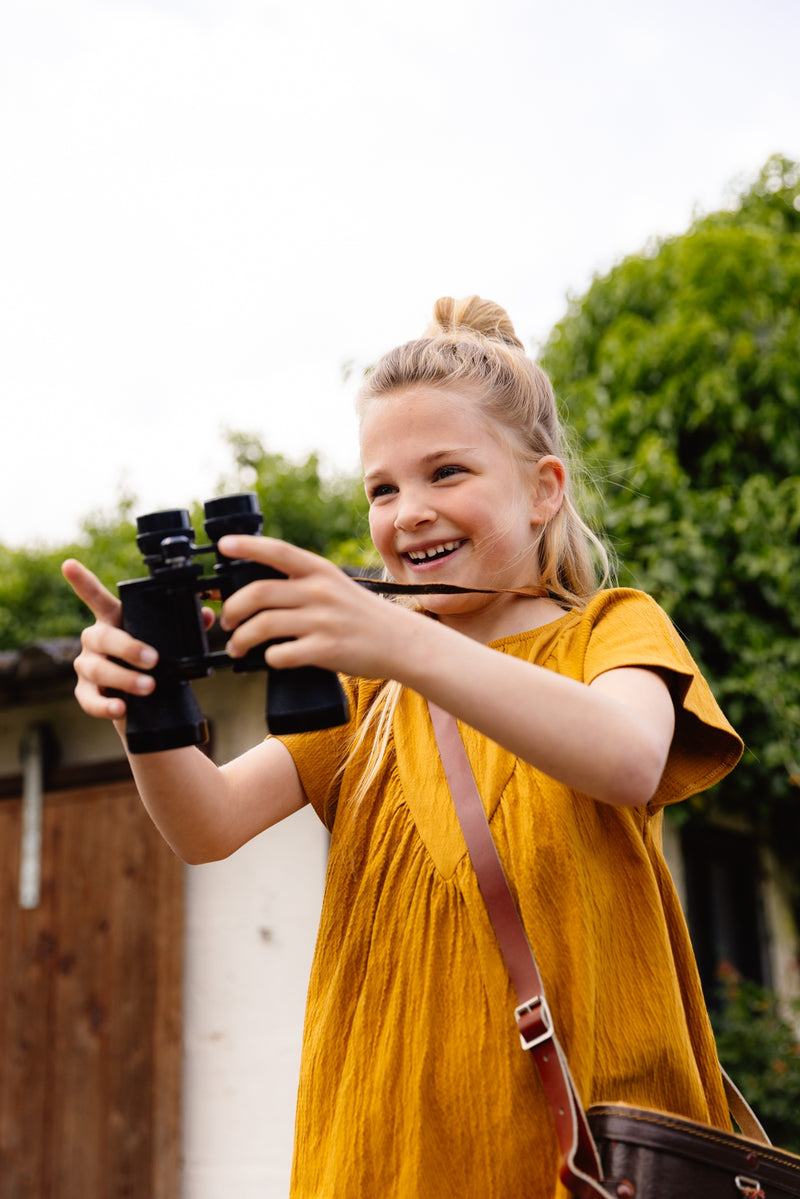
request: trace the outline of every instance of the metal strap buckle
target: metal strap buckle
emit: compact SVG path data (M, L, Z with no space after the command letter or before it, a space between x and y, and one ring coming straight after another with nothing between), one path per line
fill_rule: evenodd
M766 1199L764 1190L761 1188L759 1180L740 1175L737 1175L735 1179L735 1186L746 1199Z
M553 1038L553 1025L550 1011L544 995L537 995L515 1008L515 1018L520 1029L520 1037L522 1049L529 1050ZM524 1017L537 1012L539 1023L544 1026L544 1031L528 1036L523 1032L521 1022Z

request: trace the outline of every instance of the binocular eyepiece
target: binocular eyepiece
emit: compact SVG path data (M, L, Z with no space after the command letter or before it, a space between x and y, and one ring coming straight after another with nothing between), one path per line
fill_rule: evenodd
M215 667L231 667L235 673L268 670L263 656L269 642L251 649L242 659L231 659L225 652L210 652L202 610L202 599L226 599L251 581L287 577L271 567L247 560L233 560L218 553L217 542L226 534L260 534L264 522L254 493L244 493L211 500L204 505L204 528L210 544L197 546L187 509L163 510L137 517L137 543L150 576L118 583L124 630L158 650L159 660L152 672L157 682L153 693L143 698L126 694L126 738L130 753L139 754L206 743L209 729L189 681L210 675ZM336 674L315 666L268 671L266 709L268 731L278 734L313 731L343 724L349 719L347 701ZM213 575L205 576L197 556L216 554Z

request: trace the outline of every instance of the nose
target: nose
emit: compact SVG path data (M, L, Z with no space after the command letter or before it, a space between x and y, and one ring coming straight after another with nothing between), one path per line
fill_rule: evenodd
M401 492L397 505L394 523L396 529L407 532L415 530L421 526L436 519L436 513L431 505L421 493L415 490Z

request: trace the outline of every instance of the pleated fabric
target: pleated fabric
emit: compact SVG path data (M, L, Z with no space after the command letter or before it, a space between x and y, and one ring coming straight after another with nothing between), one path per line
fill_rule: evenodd
M552 1120L533 1063L521 1049L512 1012L516 1001L469 861L436 748L425 701L405 691L395 714L393 738L374 791L354 809L350 798L364 760L345 762L354 728L373 700L377 683L345 679L351 703L351 727L287 739L308 798L332 832L326 889L308 997L296 1125L292 1199L490 1199L563 1199ZM743 749L670 621L652 599L638 591L618 589L601 592L583 612L570 612L542 628L493 643L494 648L587 683L614 666L647 666L665 673L677 710L676 735L659 790L647 808L623 809L574 793L467 727L461 729L499 852L536 953L556 1027L584 1103L615 1101L654 1107L721 1127L730 1127L712 1036L683 916L661 849L662 808L712 785L733 768Z

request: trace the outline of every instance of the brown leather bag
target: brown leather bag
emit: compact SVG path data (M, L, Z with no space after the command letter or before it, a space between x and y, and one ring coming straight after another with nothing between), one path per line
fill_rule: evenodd
M560 1178L578 1199L688 1199L800 1199L800 1155L773 1148L760 1123L728 1076L722 1071L730 1111L743 1136L660 1112L617 1104L598 1104L584 1112L565 1056L557 1040L536 961L493 841L485 812L455 718L429 702L429 710L447 781L483 898L518 999L515 1016L523 1049L531 1053L549 1101L561 1157Z

